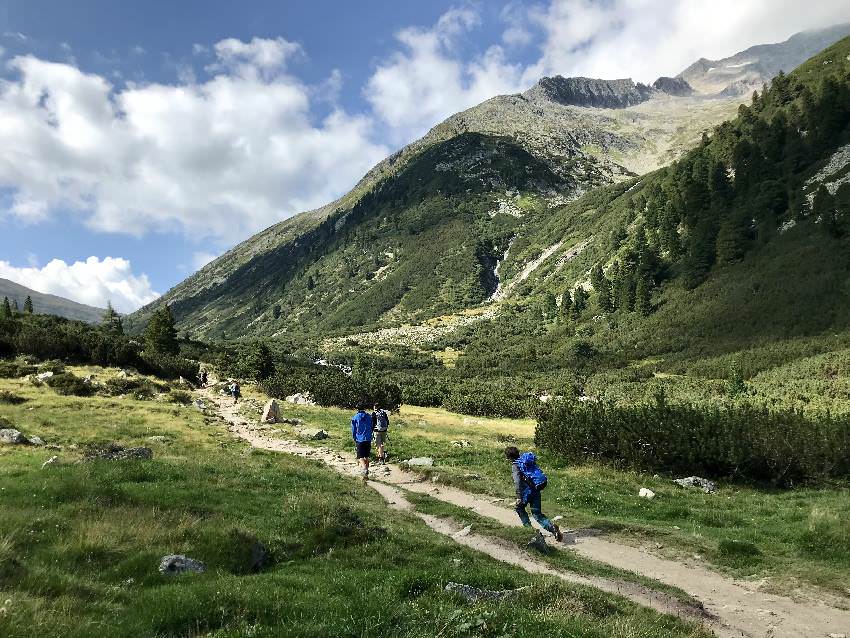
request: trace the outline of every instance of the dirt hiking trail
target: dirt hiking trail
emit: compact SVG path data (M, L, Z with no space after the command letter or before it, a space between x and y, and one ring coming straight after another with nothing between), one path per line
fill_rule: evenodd
M550 575L572 583L590 586L625 597L638 604L701 623L720 637L780 638L850 638L850 611L834 608L819 601L799 602L786 597L759 592L752 583L738 581L701 567L688 565L656 556L638 548L614 542L592 535L574 534L574 544L550 543L560 549L659 581L685 591L703 605L689 605L663 592L627 581L582 575L555 568L531 554L503 540L479 535L453 521L418 512L405 497L404 491L422 493L434 498L469 510L507 526L520 526L514 509L498 505L500 500L422 481L420 477L395 465L373 466L368 483L394 508L410 512L436 531L449 537L456 542L533 573ZM297 440L277 438L267 431L256 429L256 423L249 423L229 397L219 395L211 389L198 390L199 395L213 406L231 433L259 449L282 452L316 460L343 474L359 477L359 468L353 454L344 454L327 448L313 446Z

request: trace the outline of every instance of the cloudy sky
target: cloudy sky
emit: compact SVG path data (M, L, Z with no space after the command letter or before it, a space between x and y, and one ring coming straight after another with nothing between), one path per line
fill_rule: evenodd
M543 75L562 74L651 81L660 75L674 75L699 57L721 58L758 43L781 41L799 30L850 21L847 0L557 0L497 2L297 1L152 0L132 4L107 0L0 0L0 277L89 304L104 305L109 298L124 313L146 303L231 246L279 220L330 201L347 191L369 167L451 114L495 95L525 90Z

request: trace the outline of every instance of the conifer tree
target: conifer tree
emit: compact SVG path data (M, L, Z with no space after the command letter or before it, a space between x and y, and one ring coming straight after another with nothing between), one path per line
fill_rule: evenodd
M561 299L561 304L560 309L561 313L564 318L569 318L573 303L571 293L569 289L566 289L563 293Z
M651 310L651 283L644 277L640 277L637 282L636 287L636 294L635 309L640 313L645 316L649 314Z
M8 297L4 297L3 305L2 310L2 314L4 318L12 318L12 309Z
M23 308L25 313L29 314L33 314L34 310L33 303L30 295L27 295L24 304Z
M579 286L573 293L573 302L571 311L571 315L574 320L578 320L586 308L587 304L588 293L584 288Z
M146 348L157 354L177 355L179 352L179 347L174 319L169 306L165 304L152 315L144 332L144 337Z
M117 334L123 334L123 321L121 317L114 309L109 299L102 320L102 326L108 331Z

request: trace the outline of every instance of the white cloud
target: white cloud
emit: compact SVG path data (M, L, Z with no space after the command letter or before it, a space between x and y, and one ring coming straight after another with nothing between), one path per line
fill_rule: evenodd
M122 258L106 257L102 259L92 256L85 260L68 264L63 260L55 259L43 266L15 267L5 261L0 261L0 277L14 281L39 292L57 295L85 304L104 307L109 300L120 313L130 312L156 299L160 295L153 290L146 274L134 275L129 261Z
M234 38L230 38L219 41L214 47L215 53L219 61L207 68L212 71L227 70L241 77L255 78L259 74L269 76L283 70L286 62L301 51L300 45L282 38L270 39L255 38L248 42L244 42Z
M559 74L611 78L631 77L638 81L651 81L662 75L675 75L700 57L715 58L726 57L753 45L781 41L798 31L850 21L850 12L846 0L821 0L815 3L796 0L644 0L611 0L603 3L590 0L553 0L546 9L530 9L529 19L541 29L543 34L540 59L526 70L526 79L533 81L543 75Z
M431 29L407 28L400 31L395 36L404 49L394 53L387 62L379 65L367 83L363 93L378 116L391 127L396 140L405 141L422 134L445 117L497 94L514 92L520 88L521 66L507 62L501 46L494 45L468 62L461 60L455 49L459 40L467 36L467 32L479 23L478 15L470 9L452 9L442 16Z
M298 52L298 45L281 40L253 40L248 43L227 39L215 45L221 72L201 83L184 73L184 84L129 84L119 91L102 76L84 73L71 65L44 61L32 56L18 56L8 63L18 78L0 81L0 186L14 192L7 213L34 223L60 209L74 211L94 230L142 235L150 231L183 232L197 239L208 237L233 242L292 214L322 205L338 197L389 151L372 140L371 119L336 109L318 123L311 120L311 89L284 72L287 59ZM328 86L339 82L333 73Z
M510 2L499 16L506 25L501 37L508 51L496 44L484 49L484 53L465 59L455 46L461 39L472 40L469 31L480 23L477 14L470 8L450 10L430 29L406 28L395 34L401 47L376 68L363 92L377 114L390 128L395 142L409 142L449 115L496 95L524 91L545 75L580 75L610 79L628 77L649 83L662 75L675 75L700 57L718 58L728 56L755 44L781 41L798 31L850 21L850 11L845 0L822 0L816 3L797 0L552 0L544 5ZM523 65L509 61L508 53L513 47L529 45L537 39L539 53L536 61Z

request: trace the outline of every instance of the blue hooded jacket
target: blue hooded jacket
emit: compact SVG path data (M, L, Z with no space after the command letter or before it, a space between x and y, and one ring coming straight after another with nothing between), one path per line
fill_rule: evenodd
M357 442L368 442L372 440L373 430L373 423L372 416L361 409L354 416L351 420L352 434L352 438Z

